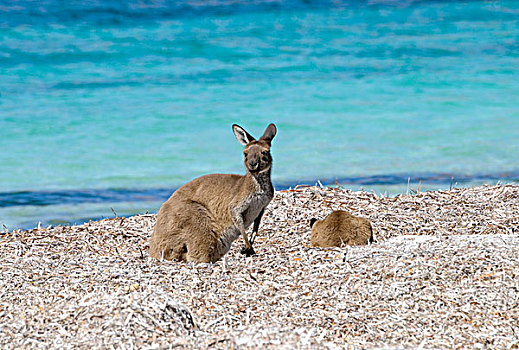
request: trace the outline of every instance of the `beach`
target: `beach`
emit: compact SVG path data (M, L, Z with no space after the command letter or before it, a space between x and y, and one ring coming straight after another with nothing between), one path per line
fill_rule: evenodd
M430 190L452 186L465 187L503 182L519 184L519 103L519 54L518 1L407 1L351 0L161 1L147 7L141 0L64 1L48 0L36 7L34 1L18 0L13 6L0 6L0 227L31 229L39 225L77 224L112 216L111 208L125 216L156 211L175 189L198 176L214 173L243 174L242 149L230 129L235 122L257 137L273 122L280 130L271 148L274 161L272 180L278 190L301 184L339 183L353 190L367 189L394 195L405 192L408 185Z
M414 348L518 348L519 341L519 185L495 185L426 192L416 189L408 195L385 197L372 192L357 192L335 187L302 186L278 192L266 210L254 248L258 255L247 258L239 253L243 243L239 238L225 257L214 264L198 264L150 259L148 242L155 220L154 214L112 218L73 226L63 226L4 232L0 237L0 348L105 348L113 346L127 348ZM319 249L310 247L310 217L322 218L338 208L372 220L376 242L368 246Z

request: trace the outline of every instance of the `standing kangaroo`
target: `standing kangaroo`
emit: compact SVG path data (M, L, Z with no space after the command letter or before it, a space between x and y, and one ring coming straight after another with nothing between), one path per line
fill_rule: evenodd
M255 254L245 230L254 222L253 235L257 234L261 219L265 208L273 198L274 190L271 179L272 158L270 152L271 142L277 131L274 124L269 125L259 140L255 139L241 127L235 124L231 127L237 140L245 146L243 153L246 172L245 176L229 174L213 174L200 177L182 186L163 204L158 213L155 228L150 240L150 256L155 258L172 259L196 262L215 262L228 252L233 241L241 235L245 242L245 248L241 251L248 256Z

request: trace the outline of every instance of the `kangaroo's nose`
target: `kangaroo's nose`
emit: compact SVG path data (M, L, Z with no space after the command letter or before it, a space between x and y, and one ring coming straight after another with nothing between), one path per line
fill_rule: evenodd
M259 168L259 161L252 161L254 162L249 162L249 167L251 170L255 170Z

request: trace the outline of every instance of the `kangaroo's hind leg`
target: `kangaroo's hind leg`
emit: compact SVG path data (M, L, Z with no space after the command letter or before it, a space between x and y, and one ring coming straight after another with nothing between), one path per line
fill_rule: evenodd
M182 211L177 208L169 202L166 202L160 210L157 216L157 221L152 235L150 239L150 256L153 258L169 260L173 259L182 261L186 261L187 245L182 231L185 224L185 216L182 215Z
M150 256L159 259L201 262L210 262L216 260L215 253L217 240L216 235L213 230L213 220L209 212L204 206L197 202L181 200L170 200L163 205L158 214L156 224L150 242Z
M217 247L218 240L217 235L214 230L214 222L212 217L206 207L196 202L191 202L185 213L190 218L186 218L186 224L183 228L183 236L185 240L187 250L185 259L188 261L203 263L214 262L218 260Z

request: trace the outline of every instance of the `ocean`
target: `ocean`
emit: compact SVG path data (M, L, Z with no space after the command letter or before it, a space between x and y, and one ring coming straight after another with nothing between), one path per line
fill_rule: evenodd
M230 130L233 122L242 126L257 138L271 121L279 128L273 143L273 181L277 189L309 184L339 185L355 190L363 189L386 195L491 183L519 183L519 1L206 1L20 1L0 1L0 230L77 223L93 219L156 211L175 189L194 178L209 173L243 173L242 148Z

